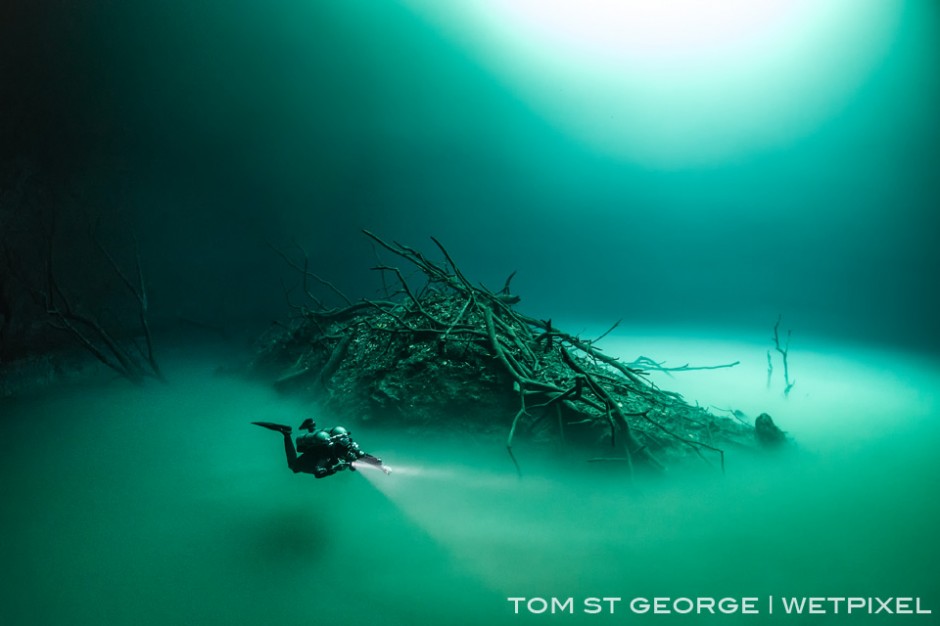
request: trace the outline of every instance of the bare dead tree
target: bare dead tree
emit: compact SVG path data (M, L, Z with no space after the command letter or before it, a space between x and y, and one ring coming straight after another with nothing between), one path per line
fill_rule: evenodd
M773 333L773 339L776 351L781 354L784 372L784 396L788 397L790 392L795 384L796 380L791 380L789 375L788 358L789 346L792 330L788 329L785 343L781 346L779 327L782 320L782 315L780 315L774 326ZM769 369L768 380L769 380L772 369ZM769 360L769 352L768 354L768 362Z
M139 385L148 377L166 381L155 355L153 338L148 320L149 300L140 260L139 248L135 237L134 244L135 269L133 279L124 271L109 250L100 242L94 229L90 230L90 236L95 247L102 255L124 289L134 301L136 310L136 328L109 327L74 301L61 284L57 270L55 244L56 236L56 222L54 212L48 235L45 265L45 286L39 293L49 319L49 325L70 335L100 362L126 379ZM143 346L137 339L142 336Z

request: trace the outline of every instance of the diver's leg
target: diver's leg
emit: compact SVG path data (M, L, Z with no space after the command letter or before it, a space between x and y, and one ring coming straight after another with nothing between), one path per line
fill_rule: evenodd
M294 444L290 433L286 432L284 434L284 443L288 467L296 473L300 471L298 464L298 458Z
M251 423L271 430L275 430L283 434L287 462L290 469L296 473L300 471L298 467L298 456L291 438L292 430L290 426L267 422L253 422Z

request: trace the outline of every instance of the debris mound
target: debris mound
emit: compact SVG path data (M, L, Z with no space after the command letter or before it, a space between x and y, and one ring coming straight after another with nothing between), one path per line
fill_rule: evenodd
M403 429L432 427L480 436L505 435L507 451L519 470L512 447L517 438L554 443L588 452L588 461L622 461L632 473L636 466L660 469L692 455L724 469L725 445L754 447L755 428L686 403L679 394L658 388L648 377L647 369L664 369L646 357L629 364L604 352L594 341L567 333L547 321L528 316L515 309L520 299L510 292L511 274L499 292L471 283L438 240L432 238L444 260L435 262L416 249L397 243L389 243L367 231L363 232L379 246L416 269L424 284L415 290L399 267L381 264L373 269L394 280L394 290L388 284L385 298L352 301L327 281L310 271L305 257L302 264L280 253L301 274L308 303L294 306L294 319L263 337L249 369L265 376L280 389L309 394L340 415ZM345 305L328 308L310 289L313 282L336 293Z

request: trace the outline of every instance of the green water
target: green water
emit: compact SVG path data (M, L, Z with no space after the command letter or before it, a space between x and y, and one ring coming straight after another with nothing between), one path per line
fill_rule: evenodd
M121 382L60 388L0 402L0 625L286 624L773 623L937 623L940 612L940 459L940 333L937 326L940 213L940 5L930 0L797 2L410 0L44 2L7 0L0 10L0 361L36 357L71 340L51 328L41 292L54 278L75 307L115 333L137 322L136 302L106 257L134 279L136 255L147 287L151 328L157 333L252 334L301 304L308 285L328 308L344 303L330 288L305 283L270 247L277 247L354 299L387 297L373 266L399 263L360 234L362 227L439 259L428 235L444 243L464 275L497 291L512 271L522 311L587 338L605 332L583 324L623 322L604 344L609 353L665 359L669 365L741 362L739 367L655 380L706 406L771 414L800 444L791 454L763 460L729 451L726 475L701 464L630 485L617 465L590 465L569 451L516 446L526 476L519 482L501 441L390 432L213 372L234 362L225 351L188 346L170 357L158 343L170 384L133 388ZM249 424L256 419L296 425L310 417L350 425L361 444L397 469L392 475L344 473L319 481L287 471L279 436ZM766 611L768 596L919 597L930 616L783 615ZM759 597L760 615L634 615L625 606L635 597ZM511 597L572 599L623 597L614 614L514 614ZM766 387L767 336L779 315L793 333L793 392L784 400L779 375Z
M940 543L936 539L940 508L936 501L940 464L936 457L938 371L900 355L839 354L823 351L802 361L803 392L785 401L765 389L757 358L738 372L700 373L724 384L707 383L712 392L772 406L780 422L805 443L795 454L764 461L731 454L726 475L704 468L629 485L616 468L586 464L562 451L518 447L526 477L520 482L500 445L466 435L459 438L409 437L360 424L353 432L365 449L380 455L397 470L389 477L377 472L343 473L320 481L288 471L278 435L248 424L257 419L295 423L313 412L325 424L335 417L245 381L214 374L215 354L186 355L168 364L171 384L133 388L118 382L5 401L0 412L0 556L6 575L0 590L0 624L276 624L297 622L398 624L641 623L932 623L940 609ZM764 607L766 596L915 596L934 616L769 616ZM628 614L626 603L635 596L760 597L762 614L706 617ZM575 598L576 614L514 615L509 597ZM582 600L594 596L623 597L613 615L580 613ZM709 341L713 353L743 348Z

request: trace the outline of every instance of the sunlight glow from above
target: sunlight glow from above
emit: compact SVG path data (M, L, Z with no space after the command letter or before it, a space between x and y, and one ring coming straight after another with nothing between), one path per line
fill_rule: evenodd
M451 0L402 0L464 47L520 98L560 129L599 150L649 166L670 168L707 164L782 145L806 135L845 105L891 46L901 3L890 0Z
M741 0L708 1L702 0L659 0L653 1L581 0L577 2L546 2L538 0L519 0L505 4L506 17L549 42L563 46L571 53L593 56L595 61L628 57L650 60L691 58L701 53L710 54L727 46L758 37L786 18L793 2Z

